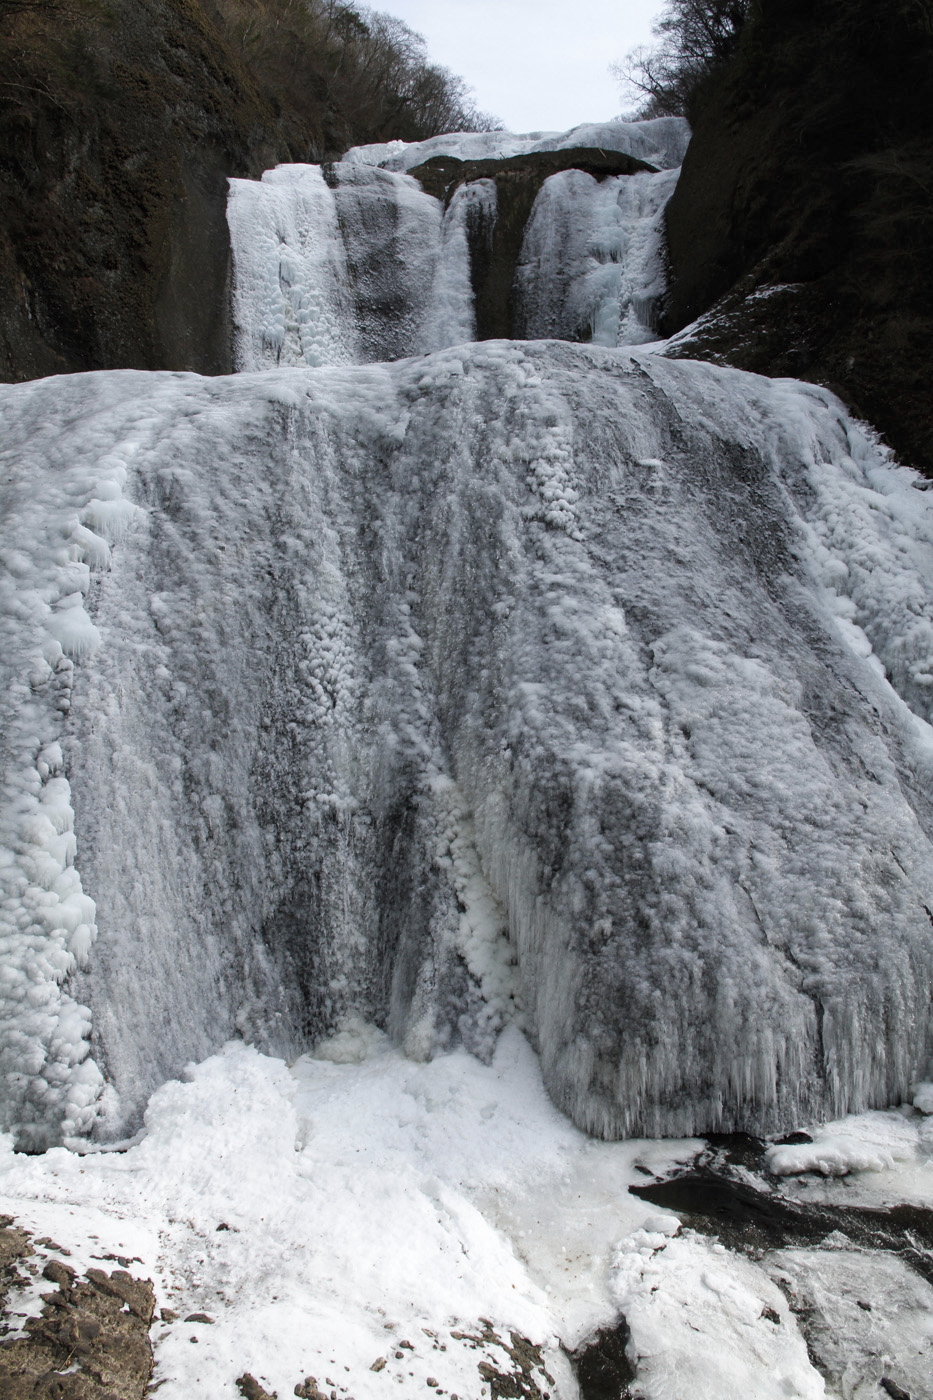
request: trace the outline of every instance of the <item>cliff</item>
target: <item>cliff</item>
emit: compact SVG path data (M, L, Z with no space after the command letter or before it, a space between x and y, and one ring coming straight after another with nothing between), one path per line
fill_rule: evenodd
M675 352L773 375L813 379L835 390L856 413L872 422L908 461L933 475L933 410L929 391L933 366L933 298L928 254L933 244L933 15L926 0L897 0L881 6L866 0L760 0L732 61L698 93L691 116L695 132L667 216L671 287L663 330L669 335L700 319Z
M228 176L256 176L277 162L319 160L352 144L398 136L413 140L477 120L461 80L430 63L419 38L390 17L359 14L353 7L299 6L280 0L54 0L0 0L0 379L15 381L70 371L120 367L225 372L233 369L229 320L229 237L224 216Z

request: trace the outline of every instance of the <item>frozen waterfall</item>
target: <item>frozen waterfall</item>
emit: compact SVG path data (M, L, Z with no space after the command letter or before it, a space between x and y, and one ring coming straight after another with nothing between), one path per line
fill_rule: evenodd
M514 137L504 133L468 133L408 146L400 143L351 151L344 160L326 166L284 165L264 174L261 181L232 180L228 212L234 255L234 304L238 368L245 370L301 365L375 363L423 353L472 340L476 335L475 294L497 219L498 204L495 178L465 178L450 191L446 206L407 172L444 153L461 162L515 158L574 147L627 152L662 169L602 179L573 168L544 178L528 222L514 274L512 333L521 340L554 337L615 346L653 341L652 314L664 290L662 214L673 190L688 131L682 119L577 128L563 137Z
M617 346L645 338L658 279L659 210L674 178L665 171L599 179L569 170L543 182L517 267L527 340L474 342L471 259L496 213L494 181L460 184L444 206L407 174L354 158L326 168L289 166L234 186L230 207L242 373L224 378L121 370L2 387L4 667L0 1039L7 1124L25 1144L132 1131L151 1089L235 1035L290 1057L355 1016L383 1027L415 1058L461 1044L487 1060L504 1025L519 1024L537 1046L551 1096L579 1124L602 1136L790 1128L800 1119L896 1101L930 1056L933 971L933 498L822 390ZM584 320L595 345L530 338L578 334Z

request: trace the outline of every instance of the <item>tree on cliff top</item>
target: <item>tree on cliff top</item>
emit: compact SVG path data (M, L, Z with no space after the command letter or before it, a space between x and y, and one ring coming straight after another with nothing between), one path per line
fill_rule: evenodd
M752 0L669 0L653 30L659 42L653 48L643 47L633 50L620 62L611 66L611 70L620 82L627 97L637 103L639 116L687 115L692 96L703 79L722 64L734 50L740 33L751 8Z
M424 39L396 17L341 0L215 0L230 40L272 106L300 113L324 101L347 132L348 142L393 139L417 140L447 131L485 129L495 121L477 110L462 79L429 60Z

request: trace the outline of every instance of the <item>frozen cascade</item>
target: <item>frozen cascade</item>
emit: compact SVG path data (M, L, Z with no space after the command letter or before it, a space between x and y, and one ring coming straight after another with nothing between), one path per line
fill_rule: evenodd
M3 562L11 645L5 648L4 991L5 1119L28 1142L87 1129L105 1071L100 1132L125 1133L153 1087L236 1034L289 1057L354 1014L382 1025L417 1058L458 1042L487 1058L503 1023L516 1017L537 1044L551 1095L582 1126L605 1135L772 1128L898 1099L928 1059L933 951L933 737L925 722L933 663L933 502L821 390L636 351L499 340L390 364L283 369L223 378L110 371L0 388L7 496L19 510Z
M228 209L235 268L234 310L238 367L245 371L284 366L365 363L395 359L472 339L475 331L463 197L455 196L445 214L439 201L424 193L413 178L364 165L339 162L330 166L286 165L265 173L260 181L232 180Z
M542 186L527 226L516 273L516 334L523 339L560 338L610 346L645 343L657 339L652 322L664 289L663 212L676 184L678 170L613 177L599 181L583 171L569 170L551 176Z
M400 143L356 149L327 167L291 164L266 172L260 181L231 180L228 214L234 258L234 308L238 368L244 371L291 366L382 362L439 349L476 338L474 288L476 269L488 260L497 213L496 181L485 177L464 183L454 190L446 208L405 171L442 154L466 160L584 147L621 152L662 165L660 172L598 178L572 169L545 180L529 219L513 285L514 335L523 339L557 337L617 346L653 340L652 314L664 288L661 220L690 131L683 119L665 118L650 122L580 127L566 134L516 137L506 133L457 133L408 147Z
M231 180L227 215L235 257L233 313L237 334L237 368L248 371L281 365L355 363L358 357L352 298L334 196L318 165L284 165L264 173L261 181Z

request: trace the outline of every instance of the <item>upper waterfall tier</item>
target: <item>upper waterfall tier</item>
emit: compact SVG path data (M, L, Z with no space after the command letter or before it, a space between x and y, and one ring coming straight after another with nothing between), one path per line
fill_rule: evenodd
M562 137L514 137L504 132L457 134L402 148L361 148L329 166L285 165L265 173L261 181L232 180L228 212L234 258L234 304L238 367L243 370L289 366L381 362L477 339L558 337L613 346L654 340L653 315L664 288L662 215L677 178L674 168L690 132L679 118L578 128Z
M494 342L379 366L286 370L218 379L119 371L1 387L9 535L4 561L2 1028L6 1123L38 1144L91 1124L102 1080L86 1049L91 1007L95 1056L111 1083L100 1103L108 1132L130 1125L152 1087L236 1034L291 1056L354 1013L385 1027L417 1057L460 1041L486 1056L502 1023L515 1018L535 1039L552 1096L579 1124L604 1135L788 1128L801 1118L896 1101L927 1064L933 955L933 743L928 725L933 665L933 500L877 449L826 391L644 354L563 344Z

